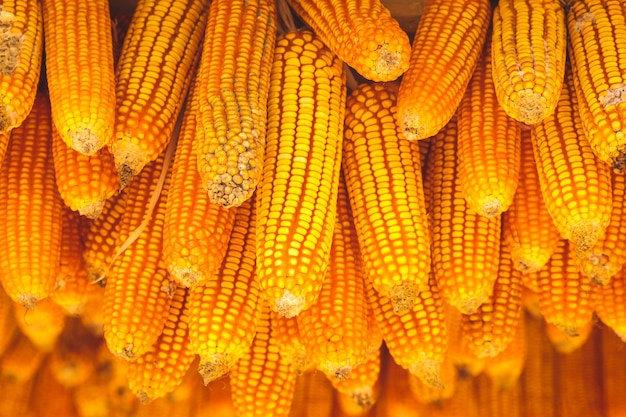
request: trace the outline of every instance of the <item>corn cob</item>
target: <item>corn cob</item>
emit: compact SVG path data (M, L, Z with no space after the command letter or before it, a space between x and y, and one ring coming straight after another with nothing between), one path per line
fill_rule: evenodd
M422 404L435 403L451 398L455 393L458 375L452 359L447 356L441 367L441 381L444 389L429 386L423 382L413 374L409 374L408 379L409 386L412 396Z
M399 315L394 312L390 300L386 297L377 294L369 280L366 280L366 291L369 304L372 309L388 349L395 362L415 375L428 385L439 388L443 388L440 378L440 368L445 356L447 345L447 333L442 302L433 274L429 281L429 289L421 291L412 309Z
M296 372L279 354L280 346L270 331L270 307L263 301L259 318L256 335L251 348L235 365L230 372L230 379L232 390L232 399L237 416L243 417L260 416L264 417L270 415L277 417L288 416L292 401L296 379Z
M280 352L281 358L287 363L300 375L308 371L315 369L315 365L300 333L296 318L287 318L276 313L272 312L270 316L272 336L276 341L277 344L281 347Z
M0 97L2 104L0 108L0 132L7 132L16 127L20 126L30 112L35 100L40 74L42 57L43 37L42 14L40 1L36 0L4 0L0 6L0 42L2 46L0 53L3 58L0 62Z
M574 83L579 104L583 131L598 158L612 166L615 170L623 171L626 161L626 106L623 102L626 82L626 64L620 59L626 47L626 41L620 34L626 27L626 5L621 0L579 0L572 3L567 17L570 57L574 75Z
M66 317L62 309L48 298L41 301L34 308L29 309L20 304L14 304L14 314L18 327L24 335L28 337L39 350L46 352L52 351L59 336L63 330L66 321Z
M189 75L200 55L200 44L205 27L208 9L206 0L185 0L173 3L168 0L140 0L138 4L126 36L116 72L116 106L117 114L113 140L110 146L123 186L149 162L157 159L168 144L190 83Z
M189 302L189 349L200 356L199 371L206 384L222 376L249 350L255 334L259 312L259 287L255 277L255 216L254 197L241 205L236 211L233 229L226 254L219 270L206 282L190 289Z
M580 328L575 335L568 335L557 327L547 322L545 326L545 332L550 342L556 351L563 354L568 354L577 350L588 341L595 324L593 319Z
M525 273L523 279L544 266L554 252L560 238L559 232L554 225L541 194L538 174L534 156L530 129L523 129L521 133L521 157L520 180L512 203L509 209L503 216L503 225L504 241L511 249L511 255L516 269ZM531 289L536 290L532 285Z
M460 379L465 379L471 376L478 376L484 369L486 365L486 359L478 358L463 339L461 322L462 320L462 314L452 305L445 303L444 307L446 327L448 330L448 348L446 360L449 358L454 364L458 371Z
M580 274L576 265L574 248L565 240L561 240L555 252L546 267L538 272L538 282L540 290L539 299L541 312L547 322L552 324L568 335L573 336L591 320L594 309L594 299L595 287Z
M541 189L547 209L562 237L576 244L576 250L580 253L588 252L609 225L612 204L610 171L608 166L600 161L593 153L586 138L582 132L581 119L578 113L578 104L572 80L572 73L568 68L556 112L533 127L531 136Z
M331 249L329 267L319 296L310 308L297 315L297 325L305 346L317 368L332 378L345 379L350 375L351 370L365 360L367 345L367 309L364 288L364 276L360 259L358 243L353 224L345 182L340 180L337 204L337 216Z
M465 202L459 182L457 158L457 119L453 119L434 139L427 170L428 179L432 188L430 217L432 221L432 258L433 268L442 297L464 314L472 314L487 299L492 290L497 276L500 248L500 236L501 222L499 216L489 219L471 212Z
M419 290L427 283L430 266L430 241L422 180L419 145L404 138L395 124L397 86L393 84L363 85L351 94L347 101L343 161L343 165L360 246L362 250L365 271L380 294L391 299L397 314L410 310Z
M491 51L493 63L493 77L498 101L510 117L526 124L533 125L553 114L558 103L564 75L566 58L566 36L565 13L558 0L502 0L495 9L493 17L493 41Z
M335 219L336 203L340 168L345 100L345 75L341 62L310 32L291 32L280 37L277 42L271 76L268 106L268 122L265 164L257 198L257 273L262 292L273 310L291 318L310 306L319 293L327 269Z
M62 221L62 203L54 182L53 165L51 155L51 131L50 110L47 98L41 95L37 99L30 115L22 126L12 132L10 144L0 176L0 218L4 219L5 226L0 229L0 275L3 287L12 299L30 308L34 307L38 301L48 296L53 289L60 256Z
M212 203L227 207L240 205L253 194L260 179L263 168L266 129L269 82L276 36L276 13L274 0L257 0L251 1L215 0L211 4L207 29L204 39L202 57L197 79L198 87L198 106L196 111L197 131L193 149L197 157L197 168Z
M492 77L492 64L490 51L491 43L491 36L489 32L483 50L458 110L458 174L465 199L470 209L485 217L494 217L506 211L511 204L518 184L520 167L521 125L507 115L503 108L498 103Z
M16 332L15 336L12 338L11 343L7 350L0 358L0 380L4 380L14 382L26 382L32 379L42 363L45 357L45 353L38 348L28 337L20 332Z
M598 317L603 323L614 331L620 339L626 341L626 269L623 268L612 278L608 284L603 287L596 290L597 295L595 307L595 311Z
M623 174L611 172L612 205L610 222L604 234L591 249L588 254L580 258L578 266L581 272L588 277L595 284L602 286L607 284L612 276L616 275L626 263L626 241L622 238L626 232L626 179Z
M170 191L167 197L163 235L163 259L171 275L178 283L189 287L206 282L219 267L225 254L235 218L235 211L210 203L196 168L196 159L191 147L196 128L195 118L198 106L198 89L195 84L191 88L190 99L191 103L185 110L174 161Z
M96 350L99 340L84 327L78 318L68 318L65 328L58 339L54 349L48 358L48 365L55 379L65 387L70 388L76 387L83 384L96 371L95 367L96 359Z
M381 357L380 350L365 359L362 363L355 367L347 378L342 381L331 377L331 382L334 388L341 394L347 395L351 403L355 404L360 411L364 412L372 408L376 402L378 395L378 380L381 368Z
M409 140L423 139L434 135L445 126L452 117L463 96L484 44L491 14L489 0L439 0L428 2L421 18L412 48L409 67L401 83L398 95L398 122L400 129Z
M83 2L76 0L60 2L53 0L43 0L43 7L47 86L49 91L52 110L52 118L62 140L71 148L85 155L91 155L111 141L115 122L115 83L113 47L109 6L106 0Z
M338 57L352 67L362 76L369 80L380 82L393 81L403 74L408 68L411 48L407 34L402 30L385 5L379 0L368 0L359 2L328 0L289 0L288 2L302 19Z
M525 315L523 311L517 323L517 328L513 339L504 350L494 357L487 360L485 367L485 374L489 376L495 386L501 391L511 389L518 381L524 368L527 359L526 322Z
M492 295L480 306L476 312L470 315L463 315L461 324L464 341L479 358L494 357L503 351L514 339L521 313L521 273L513 268L510 251L506 245L501 245L499 268Z

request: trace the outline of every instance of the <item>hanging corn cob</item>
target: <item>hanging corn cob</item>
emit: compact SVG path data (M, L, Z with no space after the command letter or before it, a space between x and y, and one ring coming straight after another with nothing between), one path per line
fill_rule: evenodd
M511 204L519 181L520 163L521 125L507 115L503 108L498 103L492 77L491 44L491 36L489 33L483 51L458 110L458 174L464 196L469 208L484 217L494 217L506 211Z
M191 80L189 75L200 55L200 46L206 23L208 8L206 0L186 0L174 2L167 0L139 0L125 39L121 56L116 72L116 105L117 115L113 141L110 146L123 187L149 162L157 159L169 142Z
M401 313L410 309L420 290L427 283L430 266L430 240L422 180L419 145L404 138L399 129L395 127L397 86L393 84L363 84L348 97L346 110L343 167L366 273L380 294L391 299L396 312Z
M266 159L257 199L257 273L262 292L273 310L291 318L310 306L318 295L327 270L334 225L340 168L345 102L345 75L341 62L310 32L291 32L280 37L277 42L270 82Z
M504 350L494 357L487 360L485 367L485 372L493 382L494 385L500 390L506 390L514 387L518 381L523 370L527 359L526 354L527 348L526 343L526 321L525 314L522 312L517 322L517 327L513 339Z
M478 358L463 339L462 330L462 314L453 306L446 303L444 307L446 326L448 330L448 348L446 360L450 359L458 370L460 378L466 378L470 376L478 376L485 368L486 359Z
M553 222L563 238L568 239L576 245L576 252L586 253L602 235L609 224L612 206L611 183L609 167L598 159L593 153L588 142L582 132L581 119L578 112L578 103L572 78L572 72L568 69L555 113L533 127L532 134L533 149L538 172L542 195Z
M0 123L0 132L7 132L21 124L30 112L35 100L41 69L43 38L43 29L41 4L40 0L14 0L3 1L0 7L0 54L2 58L0 62Z
M204 40L201 62L197 79L198 89L198 106L196 112L197 130L194 146L198 170L212 203L228 207L241 205L255 190L263 172L269 82L276 35L276 13L274 0L214 0L211 4L207 29Z
M546 321L545 328L545 332L548 339L556 351L562 354L568 354L577 350L588 341L595 324L593 319L578 329L576 334L568 334Z
M408 378L409 387L412 395L422 404L436 403L450 398L454 395L458 377L456 368L451 358L446 357L441 367L441 381L443 388L429 386L413 374L409 373Z
M113 48L108 0L81 1L77 0L58 1L54 0L43 0L43 7L47 86L50 96L53 122L63 141L71 148L85 155L92 155L111 141L115 122L115 82Z
M99 339L90 333L82 324L78 318L74 317L68 319L64 329L57 341L54 349L48 358L47 363L53 375L57 381L67 388L74 388L84 383L96 370L95 368Z
M305 345L298 326L297 318L287 318L272 311L270 317L272 336L281 348L280 351L281 358L295 370L298 375L315 369L315 364L312 360L310 353Z
M490 20L490 5L488 0L431 0L427 4L421 18L412 48L410 64L400 86L398 94L398 122L400 129L409 140L423 139L434 135L445 126L455 112L463 96L482 50Z
M0 217L3 221L3 225L0 229L0 279L4 288L11 298L29 308L34 307L38 301L48 296L53 289L59 262L61 246L62 216L62 201L55 186L51 152L51 129L50 110L48 100L45 96L39 94L31 113L22 126L12 132L10 144L0 175Z
M626 48L626 39L618 34L626 30L626 4L620 0L577 0L572 3L567 18L569 33L569 47L575 86L579 104L582 127L591 147L599 158L621 172L626 166L626 106L624 99L626 88L626 64L621 58Z
M63 330L66 321L66 317L63 310L51 300L47 298L38 303L34 308L28 309L20 304L14 304L14 316L18 326L22 333L28 337L39 350L46 352L52 351L59 336Z
M381 355L379 350L365 359L362 363L355 367L347 378L343 380L331 379L334 388L341 394L347 396L347 402L354 404L359 411L365 412L372 408L376 402L378 395L379 386L378 381L381 368Z

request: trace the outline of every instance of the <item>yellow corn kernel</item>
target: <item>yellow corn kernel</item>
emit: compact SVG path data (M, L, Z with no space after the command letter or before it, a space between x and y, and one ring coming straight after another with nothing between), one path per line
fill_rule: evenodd
M513 339L504 350L494 357L487 360L485 367L485 372L500 391L507 390L513 388L518 381L521 375L527 360L526 321L523 311L517 323L517 328Z
M283 358L280 354L281 347L270 331L270 307L263 300L257 328L257 332L250 350L236 363L230 372L231 393L236 415L242 417L250 417L254 416L263 417L270 415L277 417L284 417L288 416L293 397L296 379L296 371Z
M368 326L364 282L365 277L359 252L359 248L346 188L345 181L340 179L337 207L337 214L327 274L318 297L311 307L297 315L297 325L304 344L317 368L333 379L345 379L349 377L351 370L365 360L367 347Z
M512 203L509 209L503 216L503 227L504 241L511 249L511 254L515 268L524 273L523 280L527 280L528 276L542 268L547 262L556 249L560 236L545 205L543 197L541 193L538 173L534 155L530 129L523 129L521 133L521 158L520 180ZM536 287L531 285L530 288L536 291Z
M402 75L408 69L411 49L408 37L381 0L352 1L330 0L289 0L288 2L303 20L338 57L352 67L361 75L367 79L378 82L393 81Z
M400 129L409 140L423 139L434 135L445 126L452 117L461 101L482 50L490 20L491 12L489 0L438 0L428 2L421 17L412 47L411 57L409 67L401 83L398 95L398 122Z
M96 370L95 366L96 362L96 350L99 343L99 339L90 333L82 324L78 318L69 318L63 331L59 337L54 349L49 356L47 364L51 371L57 381L67 388L72 388L83 384Z
M620 339L626 342L626 269L622 268L609 282L608 284L596 290L596 297L595 312L601 321L615 332Z
M39 94L31 113L22 126L12 131L9 147L0 176L0 216L6 225L0 229L0 279L5 290L12 299L30 308L35 306L38 301L48 296L53 289L60 257L62 222L62 201L55 186L51 150L51 129L50 110L48 100L45 96Z
M28 309L20 304L14 304L14 313L17 324L22 333L28 337L39 350L46 352L52 351L59 336L63 330L66 321L66 317L62 309L48 298L41 301L33 309Z
M573 335L567 334L557 327L546 321L545 332L549 340L557 352L564 354L568 354L577 350L588 341L595 324L593 320L591 320L576 331L578 332Z
M197 168L212 203L227 207L238 206L251 196L259 183L263 169L270 73L273 58L276 35L276 17L275 2L271 0L213 0L211 5L197 80L198 88L198 106L196 111L197 131L194 143L194 151L197 157Z
M191 88L191 98L185 110L173 165L170 190L167 197L163 235L163 260L172 277L180 284L189 287L206 283L219 267L225 255L235 218L235 210L226 208L210 203L206 191L203 187L198 173L195 155L192 150L192 144L196 129L196 113L198 105L198 90L196 82Z
M493 77L498 101L511 118L532 126L554 113L563 83L566 59L566 36L565 13L558 0L502 0L494 10L493 19L493 39L491 53L493 64Z
M377 400L379 388L378 387L378 381L381 368L381 355L379 350L368 357L361 363L355 367L347 378L343 380L331 378L331 382L333 386L339 393L344 395L343 408L351 408L350 405L363 413L366 412L373 407ZM340 405L342 404L341 395L340 398Z
M43 29L41 4L40 0L6 0L0 6L0 54L3 58L0 62L0 132L7 132L16 127L20 126L30 112L36 97L40 74L42 60L43 38Z
M457 150L457 125L455 117L433 140L426 173L431 190L430 215L432 226L432 256L433 270L443 298L464 314L472 314L487 299L492 292L497 275L500 249L501 217L487 218L476 214L469 209L462 192L458 173Z
M139 0L125 39L120 59L116 71L116 108L117 114L113 140L110 145L123 187L149 162L157 159L169 142L191 80L190 74L200 56L200 46L206 23L209 2L202 0L184 0L173 3L169 0Z
M343 148L343 166L356 228L366 273L380 294L391 299L397 314L410 310L421 288L427 284L430 267L430 241L420 161L420 145L406 139L395 125L397 85L392 84L363 84L348 97Z
M0 380L3 381L25 382L31 380L44 360L46 353L41 350L25 335L17 331L14 337L10 339L11 343L6 351L0 358Z
M272 337L276 340L277 344L281 347L280 352L281 357L300 375L304 373L315 369L315 364L312 360L311 355L306 346L301 335L296 318L287 318L272 311L271 316L271 325Z
M624 93L626 89L626 65L621 58L626 44L626 40L620 34L626 26L626 4L620 0L579 0L572 3L567 16L570 57L574 75L574 83L579 104L582 127L591 147L598 157L620 172L626 167L626 103L624 103Z
M409 386L412 395L422 404L435 403L451 398L455 394L458 375L455 365L450 357L446 357L441 367L441 380L443 388L429 386L422 381L413 374L409 374L408 378Z
M574 243L579 253L584 253L591 249L609 224L612 206L611 182L609 166L600 161L594 154L582 130L581 121L578 111L578 103L573 84L572 73L568 68L558 104L555 113L533 127L531 136L541 190L547 209L562 237Z
M592 315L595 307L594 302L596 287L583 277L577 268L574 248L565 240L561 240L555 252L546 266L538 272L539 300L541 312L547 322L554 325L567 335L574 336L587 324L592 320Z
M92 155L111 141L115 122L115 83L113 47L109 7L108 0L81 1L77 0L58 1L54 0L43 0L43 8L47 86L49 91L54 125L63 141L71 148L85 155Z
M319 293L327 269L335 220L336 203L340 168L346 91L344 70L341 62L311 32L290 32L278 38L271 75L268 108L268 124L265 162L257 198L257 274L262 291L272 310L287 317L293 317L310 306Z
M458 174L465 199L470 209L485 217L495 217L506 211L512 203L519 179L520 166L521 124L510 118L498 103L492 77L491 37L489 33L481 54L458 111Z
M255 334L259 312L259 286L255 278L256 223L253 197L236 209L234 224L226 254L219 268L205 284L197 285L190 289L189 302L189 350L200 356L199 371L206 384L222 376L249 350Z

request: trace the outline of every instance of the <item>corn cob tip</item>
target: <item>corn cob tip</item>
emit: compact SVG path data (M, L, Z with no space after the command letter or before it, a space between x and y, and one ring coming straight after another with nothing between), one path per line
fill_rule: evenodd
M407 281L403 281L402 283L392 288L389 293L389 298L391 301L395 314L400 315L408 311L413 308L416 299L419 294L420 290L418 286L415 283Z
M133 176L140 172L148 161L147 161L143 151L138 145L129 141L115 141L112 145L110 150L114 157L115 163L123 189L129 183Z
M214 354L208 358L206 357L201 357L200 363L198 366L198 370L203 380L205 386L226 374L230 368L231 362L226 354Z
M482 343L481 349L475 350L476 356L481 359L491 358L495 357L499 353L500 353L502 349L491 341L486 341Z
M111 349L111 353L115 356L121 359L128 361L132 361L136 359L136 357L133 352L134 346L132 343L127 343L121 351L117 352Z
M497 216L501 214L504 210L503 205L499 199L489 197L484 199L483 203L479 205L480 209L478 213L480 215L487 218L492 218Z
M443 390L445 388L441 379L441 363L433 359L424 357L421 361L411 364L409 368L409 372L416 376L427 385L431 387Z
M368 409L374 405L375 401L375 396L372 387L363 387L350 393L350 397L353 402L359 407L364 410Z
M67 136L72 143L72 147L82 154L87 155L92 155L100 149L105 144L97 134L93 133L91 129L87 127L84 127L69 131Z
M297 296L288 290L285 290L282 296L275 300L275 311L282 316L288 318L292 318L296 316L304 309L305 303L305 296Z
M211 203L225 207L238 207L249 198L256 187L257 181L244 180L241 175L232 176L226 173L217 176L214 183L209 184L207 188L209 199Z
M38 303L39 299L36 295L30 294L19 294L17 298L18 303L20 303L27 310L31 310L36 307L37 303Z
M427 120L423 120L419 113L420 108L409 107L401 111L403 112L399 115L400 125L401 129L405 137L409 140L418 140L427 138L436 135L438 131L433 131L432 124Z
M408 60L404 59L401 52L390 49L390 45L387 43L382 43L376 50L376 54L378 57L375 62L375 73L385 79L391 74L395 75L397 73L401 74L405 72L408 67Z
M174 265L169 265L168 270L177 282L188 288L193 287L198 281L202 279L202 274L192 268L188 267L181 267Z
M349 377L351 372L353 368L350 364L343 364L345 365L325 366L327 374L334 376L337 380L341 381L345 380Z
M626 334L625 332L615 331L615 333L619 338L621 341L626 342Z
M531 89L526 89L518 92L519 102L519 110L518 108L519 121L528 125L532 125L536 124L546 117L547 106L546 105L545 100L540 94L535 92Z
M580 257L589 252L593 246L603 233L604 229L601 225L593 221L581 221L570 226L569 240L575 244L576 248L576 254Z
M149 397L148 394L141 390L136 393L136 394L141 404L145 404L143 405L150 403L152 400L153 399Z
M467 315L474 314L479 307L484 303L487 298L489 294L487 293L482 293L478 294L467 294L457 295L456 298L449 300L449 304L455 307L459 311L463 314Z
M515 269L523 273L530 273L535 272L542 268L542 266L532 258L527 258L523 256L517 256L512 254L513 265Z
M104 206L106 200L102 199L94 201L85 204L78 208L79 214L89 219L96 219L101 213Z
M605 255L601 253L597 254L592 253L587 256L585 260L590 267L589 269L585 268L583 271L583 274L587 275L590 281L594 284L598 286L602 286L606 285L609 281L611 277L608 270L608 259Z
M567 325L563 323L552 323L553 325L566 335L571 338L575 338L580 336L579 329L580 331L580 327L578 326L571 325Z
M19 55L24 38L23 34L11 30L13 23L15 20L15 15L12 13L4 11L2 6L0 6L0 73L3 75L11 76L19 64Z

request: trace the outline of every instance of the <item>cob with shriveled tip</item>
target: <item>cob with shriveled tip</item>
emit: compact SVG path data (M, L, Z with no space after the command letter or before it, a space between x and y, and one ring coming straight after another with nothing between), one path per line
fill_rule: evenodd
M273 310L287 317L293 317L311 305L318 295L327 270L334 226L341 157L346 88L344 69L340 60L310 32L291 32L278 37L271 75L268 105L268 124L265 163L257 194L257 273L262 292Z
M315 32L326 45L342 60L367 79L378 82L394 81L408 69L411 48L408 37L381 0L368 0L358 2L354 0L343 1L337 0L288 0L289 3L295 11Z
M197 167L211 202L226 207L239 206L253 194L262 176L265 144L269 83L276 36L276 13L274 0L215 0L211 4L207 28L204 39L201 62L197 77L198 91L198 103L196 112L197 128L194 149L197 159Z
M381 366L381 355L380 350L365 359L362 363L355 367L347 378L343 380L333 379L331 377L331 382L334 388L341 394L347 397L346 399L359 411L364 412L372 408L378 399L379 384L378 383Z
M560 92L563 82L566 60L566 36L565 13L558 0L501 0L493 12L493 39L491 52L493 64L493 78L499 103L513 119L531 125L538 123L553 113L559 100Z
M410 310L420 291L427 284L430 267L430 247L429 220L426 212L419 144L406 139L395 124L397 88L395 84L363 84L347 98L342 163L366 274L380 294L391 299L397 314Z
M443 388L429 386L413 374L409 373L408 378L408 383L410 391L413 397L423 404L437 403L450 398L455 394L458 376L456 368L451 358L446 357L441 366L441 377Z
M90 1L70 0L63 1L43 0L43 8L47 86L49 91L54 125L66 145L84 155L92 155L111 141L115 122L115 83L113 46L108 0L94 0Z
M592 148L598 157L618 171L623 171L626 166L626 105L624 101L626 90L626 64L621 57L626 49L626 39L619 34L626 30L626 4L620 0L578 0L572 2L567 17L567 23L569 31L569 49L583 130Z
M400 129L409 140L423 139L434 135L445 126L457 109L474 70L484 44L491 15L491 7L488 0L431 0L427 4L421 17L412 47L409 68L403 78L398 95L398 115L397 119Z

